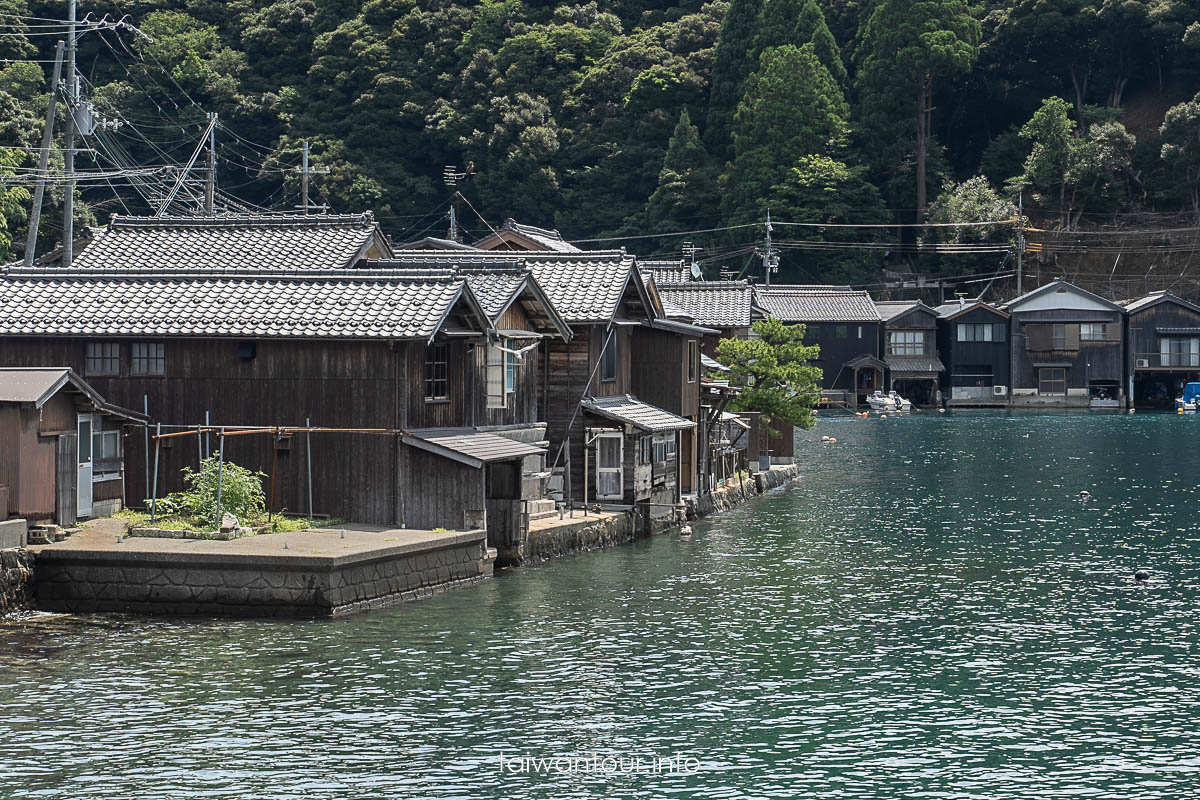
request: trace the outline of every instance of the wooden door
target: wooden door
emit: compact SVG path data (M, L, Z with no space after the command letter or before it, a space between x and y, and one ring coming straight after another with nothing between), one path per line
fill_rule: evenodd
M57 436L55 487L55 521L64 527L74 525L77 521L77 491L76 484L78 476L77 434L68 433Z

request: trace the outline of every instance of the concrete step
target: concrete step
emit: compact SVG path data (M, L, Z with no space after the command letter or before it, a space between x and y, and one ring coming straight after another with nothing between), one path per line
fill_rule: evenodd
M559 515L554 501L546 498L528 502L528 510L531 520L555 518Z

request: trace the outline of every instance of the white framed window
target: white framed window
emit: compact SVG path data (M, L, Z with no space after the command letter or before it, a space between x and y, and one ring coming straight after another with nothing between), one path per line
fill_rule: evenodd
M1080 341L1106 341L1106 325L1099 323L1082 323L1080 326Z
M120 374L120 345L116 342L88 342L86 346L85 371L87 375L98 376L114 376Z
M989 342L993 341L993 325L990 323L959 323L957 326L957 341L962 342Z
M894 331L889 333L889 354L894 355L923 355L925 351L925 331Z
M136 342L131 344L131 375L160 376L165 374L165 345L161 343Z
M94 431L92 435L92 457L97 460L116 459L120 457L120 447L121 443L119 431L113 430L109 431Z

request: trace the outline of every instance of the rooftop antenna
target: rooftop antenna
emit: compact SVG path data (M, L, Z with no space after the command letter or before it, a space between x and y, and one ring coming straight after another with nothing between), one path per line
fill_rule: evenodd
M682 246L682 250L685 258L690 260L690 273L693 280L700 280L702 276L701 270L696 261L696 253L701 252L703 248L698 247L690 241L685 241Z

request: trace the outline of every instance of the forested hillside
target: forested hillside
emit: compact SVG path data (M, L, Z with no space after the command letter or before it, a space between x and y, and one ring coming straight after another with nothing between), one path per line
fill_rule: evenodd
M371 209L397 241L446 232L444 166L473 173L461 184L468 237L511 217L580 239L657 234L657 238L614 241L646 255L678 252L682 238L664 234L748 225L770 214L779 221L874 224L1003 219L1011 216L1019 186L1035 225L1071 231L1136 219L1139 226L1191 226L1200 219L1200 0L741 0L669 4L632 0L566 5L500 0L473 3L391 0L126 1L80 5L80 15L124 17L138 27L86 32L78 41L83 93L103 116L122 123L84 139L78 168L104 172L81 183L80 221L148 210L146 195L175 175L129 170L185 163L196 149L209 112L217 112L217 168L222 195L251 207L291 210L299 201L301 141L311 142L313 199L340 213ZM55 46L67 2L0 2L0 170L10 173L0 191L0 257L20 255ZM913 241L920 228L788 229L786 239L827 243L785 250L785 279L861 281L880 265L880 251L860 249L862 242ZM741 256L760 227L689 235L712 253ZM996 257L944 256L921 268L957 274L996 266ZM1012 229L980 227L949 235L931 228L924 241L1005 241ZM43 218L42 247L61 235L61 212L57 205Z

